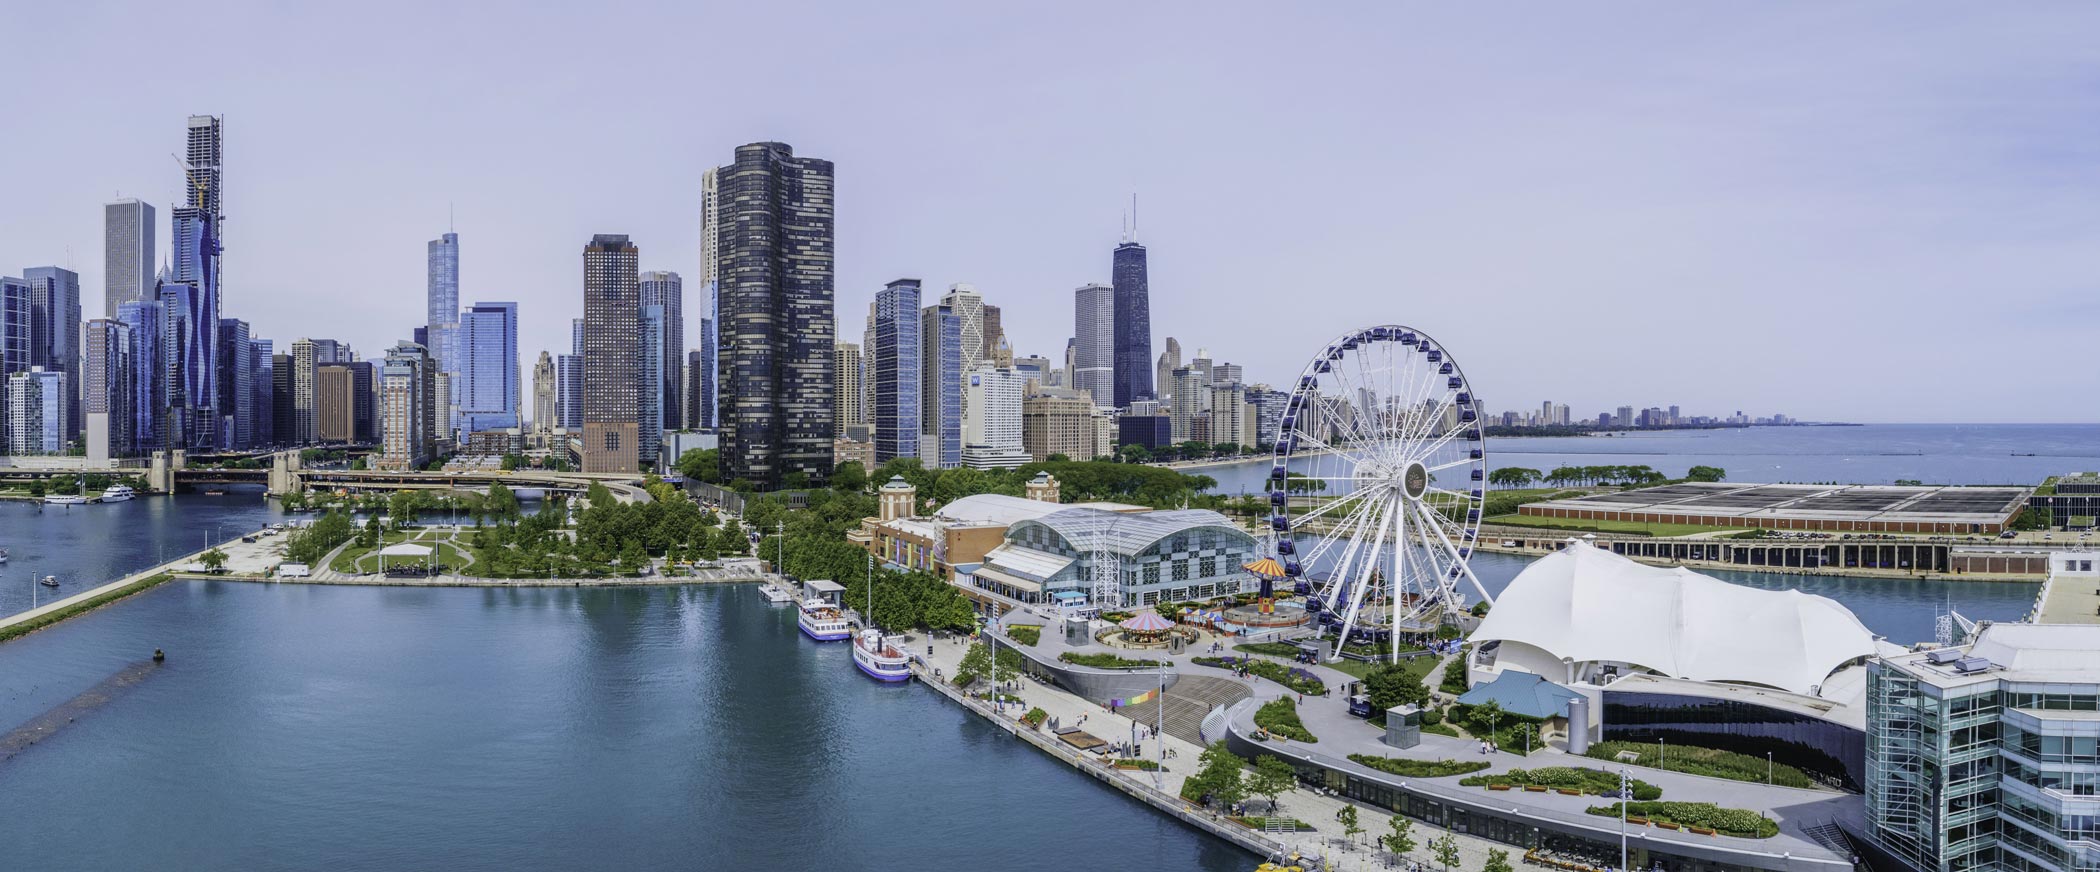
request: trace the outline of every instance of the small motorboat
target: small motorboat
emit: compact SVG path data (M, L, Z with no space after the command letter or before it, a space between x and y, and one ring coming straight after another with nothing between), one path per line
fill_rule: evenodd
M55 576L47 575L38 580L38 584L45 587L55 588L59 587L59 583Z
M8 551L4 548L0 548L0 564L4 564L8 561L9 555Z

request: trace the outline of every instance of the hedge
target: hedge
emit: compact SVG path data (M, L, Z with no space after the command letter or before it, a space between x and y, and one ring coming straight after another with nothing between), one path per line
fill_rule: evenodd
M1100 653L1077 653L1067 652L1060 655L1059 659L1064 662L1075 665L1094 668L1111 669L1156 668L1160 665L1160 661L1127 659L1112 654Z
M1349 754L1349 760L1368 767L1399 776L1429 778L1464 774L1487 768L1492 764L1485 761L1423 760L1384 757L1362 754Z
M1296 711L1296 703L1290 697L1281 697L1262 705L1253 716L1255 724L1271 733L1285 738L1307 743L1317 743L1318 739L1305 728Z
M1041 625L1008 625L1006 629L1006 634L1017 641L1033 646L1039 643L1042 629Z
M1635 764L1691 774L1757 783L1766 783L1768 761L1764 758L1710 748L1671 744L1661 754L1656 744L1643 742L1608 741L1592 744L1585 755L1602 760L1616 760L1620 753L1630 751L1638 755ZM1773 763L1770 769L1771 784L1798 788L1813 788L1817 784L1805 773L1796 767Z
M1617 774L1601 770L1582 767L1550 766L1531 769L1512 769L1504 773L1470 777L1459 781L1462 786L1481 787L1497 784L1520 786L1534 785L1558 788L1576 789L1586 794L1600 795L1620 790L1620 779ZM1630 779L1634 800L1655 800L1661 798L1663 791L1659 787L1637 779Z
M1313 673L1270 660L1250 657L1241 658L1198 656L1191 661L1199 665L1235 670L1244 670L1255 675L1274 681L1296 692L1309 695L1325 695L1328 689Z
M1777 823L1754 811L1720 807L1710 803L1684 802L1633 802L1589 807L1587 813L1619 818L1622 804L1628 816L1644 817L1653 822L1672 823L1685 827L1704 827L1726 835L1749 838L1768 838L1777 834L1779 830Z

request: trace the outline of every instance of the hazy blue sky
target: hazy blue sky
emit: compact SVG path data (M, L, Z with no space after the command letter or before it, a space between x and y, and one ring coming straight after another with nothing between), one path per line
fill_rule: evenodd
M2100 375L2090 362L2100 319L2100 7L2087 4L1499 4L1155 4L669 3L7 3L0 13L9 48L0 273L55 262L81 271L89 316L101 313L102 202L139 195L165 210L176 195L185 115L226 116L226 313L279 340L328 335L374 354L423 318L425 241L446 230L448 204L462 242L462 301L518 300L525 362L568 343L567 320L580 314L581 248L593 232L631 233L647 268L697 273L697 180L742 142L778 139L838 164L837 305L841 338L857 342L872 293L895 276L975 284L1001 307L1017 351L1061 359L1076 285L1105 280L1130 193L1140 195L1156 335L1245 366L1249 380L1287 381L1332 334L1381 322L1415 325L1451 347L1492 410L1566 400L1581 414L1623 404L1880 421L2094 421Z

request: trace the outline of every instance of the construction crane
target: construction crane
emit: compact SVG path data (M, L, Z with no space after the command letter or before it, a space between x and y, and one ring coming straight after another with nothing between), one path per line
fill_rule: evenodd
M170 155L183 170L185 179L191 189L191 203L200 206L208 199L209 183L199 178L199 171L197 167L178 154L171 152Z

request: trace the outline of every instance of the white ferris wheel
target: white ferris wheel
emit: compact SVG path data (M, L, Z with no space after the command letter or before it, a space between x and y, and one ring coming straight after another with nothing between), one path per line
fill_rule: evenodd
M1337 638L1330 659L1339 658L1345 645L1373 644L1397 659L1404 636L1430 634L1465 605L1458 584L1464 578L1485 602L1493 600L1467 565L1479 533L1487 471L1479 399L1448 352L1422 331L1389 324L1352 332L1333 339L1302 371L1283 412L1268 486L1274 547L1286 573Z

